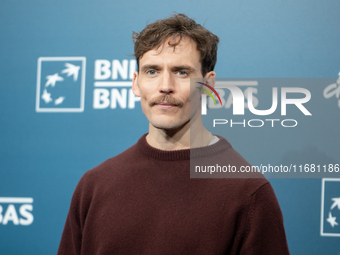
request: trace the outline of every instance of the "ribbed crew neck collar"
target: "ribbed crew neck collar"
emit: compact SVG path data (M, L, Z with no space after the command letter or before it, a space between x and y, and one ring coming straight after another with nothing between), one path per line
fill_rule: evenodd
M176 150L167 151L158 149L150 146L146 141L146 137L149 133L146 133L139 139L136 145L139 150L145 155L153 158L159 160L167 161L186 160L190 160L190 157L194 158L216 154L231 147L230 143L224 138L220 136L216 135L220 140L214 144L208 146L190 149Z

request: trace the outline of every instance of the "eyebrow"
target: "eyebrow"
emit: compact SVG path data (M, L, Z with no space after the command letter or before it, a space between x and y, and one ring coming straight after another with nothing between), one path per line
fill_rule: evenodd
M186 65L178 65L180 66L175 66L170 69L173 71L182 70L186 70L190 72L195 72L195 69L190 66ZM147 65L142 66L141 68L141 72L144 72L150 69L153 69L158 70L162 68L158 65L147 64Z
M158 65L147 64L149 65L145 65L141 67L141 72L145 72L146 70L153 69L157 69L155 70L160 69L160 66Z

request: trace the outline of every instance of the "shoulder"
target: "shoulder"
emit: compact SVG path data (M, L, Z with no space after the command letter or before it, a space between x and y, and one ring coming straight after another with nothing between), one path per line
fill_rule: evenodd
M105 180L114 178L119 176L123 174L127 174L127 171L134 168L134 166L137 166L139 159L140 161L141 156L137 149L136 144L117 155L106 160L100 164L93 168L89 170L83 175L82 180L86 182L96 183L101 180Z
M257 171L257 168L253 167L243 156L238 153L224 137L218 135L219 141L212 145L207 147L207 153L200 155L197 157L191 157L190 161L192 177L197 178L211 178L215 180L211 183L214 183L218 189L222 188L228 191L232 190L234 193L238 193L245 198L249 198L259 189L263 186L270 184L263 174Z
M269 182L260 187L252 194L248 208L247 218L244 231L244 238L242 250L243 250L242 254L250 254L250 252L256 254L289 254L287 242L284 228L282 211L281 210L273 189Z
M145 156L141 148L141 145L145 139L146 133L136 143L122 152L117 155L110 158L93 168L84 173L79 182L78 185L87 190L100 189L101 186L116 185L125 180L131 179L135 174L141 164L141 162L145 162Z
M275 195L270 183L267 179L263 177L264 178L225 178L211 179L206 181L210 183L209 185L212 193L218 194L225 198L226 197L234 201L235 204L239 204L243 207L249 205L255 196L265 199L271 197Z

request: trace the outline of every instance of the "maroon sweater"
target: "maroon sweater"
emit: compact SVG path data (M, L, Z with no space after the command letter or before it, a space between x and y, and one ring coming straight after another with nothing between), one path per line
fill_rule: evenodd
M91 255L118 254L191 254L213 255L224 254L268 254L272 255L289 254L283 223L282 213L270 183L265 178L254 178L194 179L190 178L190 155L203 158L207 156L212 161L224 166L231 162L235 165L249 165L231 146L222 136L218 142L210 146L190 150L166 151L159 150L149 146L144 134L136 144L117 156L109 159L93 169L85 173L75 189L59 247L58 254L87 254Z

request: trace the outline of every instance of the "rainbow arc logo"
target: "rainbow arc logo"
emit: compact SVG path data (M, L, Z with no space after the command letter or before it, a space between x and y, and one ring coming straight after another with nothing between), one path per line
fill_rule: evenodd
M221 105L222 105L222 102L219 95L215 89L211 86L207 84L200 82L196 82L203 85L207 87L215 93L218 98ZM206 92L213 100L215 104L216 106L217 104L217 103L215 99L211 93L207 90L203 88L199 87L197 87L197 88Z

